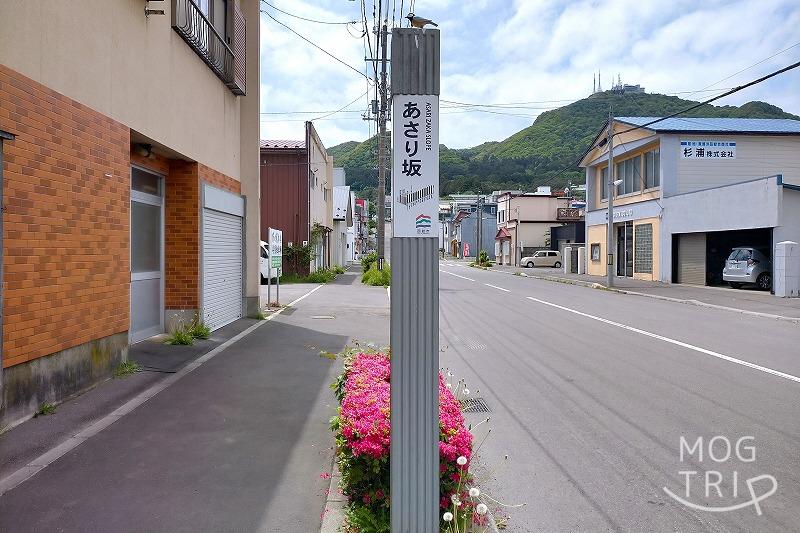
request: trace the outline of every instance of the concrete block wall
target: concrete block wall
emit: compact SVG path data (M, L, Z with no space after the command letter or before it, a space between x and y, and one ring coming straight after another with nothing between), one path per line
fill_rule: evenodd
M773 260L774 272L774 277L773 284L775 295L781 297L800 297L800 244L792 241L784 241L776 244L775 252Z

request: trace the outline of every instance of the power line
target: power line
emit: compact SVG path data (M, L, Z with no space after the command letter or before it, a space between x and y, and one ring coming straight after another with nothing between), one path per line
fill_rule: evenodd
M320 24L335 25L346 25L357 24L359 21L336 22L328 21L324 21L307 18L290 13L283 10L271 4L265 0L261 0L261 2L274 9L279 12L291 17L306 21Z
M334 114L344 111L348 107L356 102L364 96L369 93L369 89L364 93L359 95L353 100L339 109L334 111L329 112L320 116L311 119L312 123L315 120L321 120L326 118Z
M356 68L335 56L315 43L274 17L268 12L262 9L261 12L267 15L272 20L290 31L302 39L327 55L338 62L346 66L361 76L369 78Z
M715 101L767 80L781 74L796 68L800 65L799 61L788 66L761 77L738 87L732 89L714 97L684 109L641 125L633 127L623 131L614 134L615 136L639 129L643 129L649 126L665 120L691 111Z
M765 58L734 73L707 86L700 90L692 92L691 94L705 90L717 84L732 78L741 73L746 71L767 61L795 47L800 46L800 41Z

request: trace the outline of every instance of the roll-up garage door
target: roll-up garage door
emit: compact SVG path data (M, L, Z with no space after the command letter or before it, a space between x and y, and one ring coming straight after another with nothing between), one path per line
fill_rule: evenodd
M678 253L678 282L682 283L700 285L705 285L706 281L706 233L679 234Z
M243 218L238 214L240 197L206 186L205 191L206 202L203 211L203 288L202 293L203 319L213 331L243 316Z

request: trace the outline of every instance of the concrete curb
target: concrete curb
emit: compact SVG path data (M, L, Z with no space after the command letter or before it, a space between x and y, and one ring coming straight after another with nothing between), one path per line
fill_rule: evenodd
M624 294L650 298L660 300L732 312L746 315L783 321L800 324L800 317L791 317L767 313L752 311L694 300L675 298L661 295L649 294L630 290L615 288L610 288L599 283L554 276L531 275L521 271L520 276L534 279L580 286ZM509 275L516 275L512 272L508 272L492 269L488 269L492 271Z
M285 307L274 312L261 321L253 325L196 359L192 361L175 373L157 382L122 405L112 412L80 429L69 438L42 454L11 474L0 480L0 497L4 494L29 479L64 455L103 430L188 374L258 328L281 314L283 310L308 296L324 285L320 285L296 299Z
M340 532L344 522L346 502L344 497L338 491L341 475L338 471L334 458L331 469L331 478L325 505L323 512L320 533L336 533Z

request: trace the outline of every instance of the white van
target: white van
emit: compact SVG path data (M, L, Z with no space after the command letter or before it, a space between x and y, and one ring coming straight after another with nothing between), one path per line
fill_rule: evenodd
M269 258L268 243L264 241L260 241L260 252L259 265L261 284L266 284L269 274ZM272 269L272 280L277 280L277 269Z

